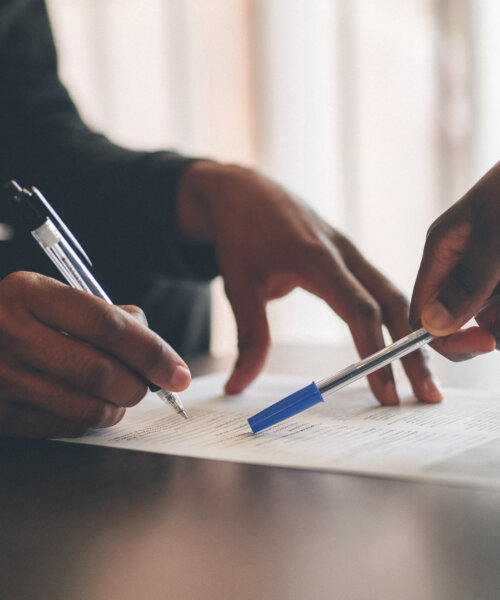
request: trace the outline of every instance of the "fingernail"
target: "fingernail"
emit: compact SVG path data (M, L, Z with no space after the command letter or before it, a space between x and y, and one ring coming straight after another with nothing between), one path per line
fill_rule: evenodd
M182 366L177 366L170 380L171 385L176 388L183 389L187 388L191 381L191 376L190 371L186 368Z
M395 405L399 404L399 397L397 393L395 385L393 381L388 381L385 386L385 405Z
M438 386L433 380L429 378L422 383L421 388L421 399L429 403L439 403L444 398Z
M105 428L110 427L114 425L119 422L125 413L126 408L117 408L113 406L107 407L96 426L96 428Z
M469 353L464 353L456 355L453 359L454 361L459 362L470 360L477 357L487 353L489 352L471 352Z
M447 309L439 301L435 301L424 308L421 319L423 327L429 332L443 335L446 332L452 332L455 328L455 319Z
M238 384L237 377L236 379L234 375L234 372L226 383L224 391L225 391L225 394L230 395L239 393L241 390L241 385Z

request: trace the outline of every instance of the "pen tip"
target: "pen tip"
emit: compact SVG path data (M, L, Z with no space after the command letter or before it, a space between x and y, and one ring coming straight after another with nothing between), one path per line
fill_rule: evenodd
M187 415L184 409L183 409L178 413L180 414L186 419L188 419Z

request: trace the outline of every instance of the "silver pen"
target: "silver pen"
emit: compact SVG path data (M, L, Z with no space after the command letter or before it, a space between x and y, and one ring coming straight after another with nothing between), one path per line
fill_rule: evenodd
M398 359L403 357L432 341L435 337L423 328L413 332L354 364L350 365L334 375L320 380L317 384L318 390L323 394L341 389L347 385L363 377L368 375Z
M255 433L282 421L307 409L324 400L324 397L375 371L431 342L435 337L422 327L356 363L348 366L330 377L314 382L281 400L248 419L251 429Z
M92 263L77 240L52 207L37 188L33 187L29 190L22 188L16 181L11 181L8 185L11 200L19 211L34 238L50 259L68 283L72 287L89 293L102 299L111 304L113 303L78 255L74 248L82 255L87 263L92 267ZM162 388L148 381L147 384L150 390L156 393L164 403L171 406L179 414L187 418L181 399L176 393ZM58 224L59 228L55 226L54 221Z

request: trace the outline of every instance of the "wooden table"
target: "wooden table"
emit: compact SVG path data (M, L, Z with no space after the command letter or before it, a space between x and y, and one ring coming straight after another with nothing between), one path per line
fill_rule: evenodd
M0 442L0 597L4 600L126 600L167 598L171 600L281 599L440 600L499 600L500 594L500 493L493 491L219 462L44 441L6 440ZM269 369L301 371L319 367L322 359L318 352L287 349L274 354ZM199 373L227 365L227 361L204 360L195 365Z

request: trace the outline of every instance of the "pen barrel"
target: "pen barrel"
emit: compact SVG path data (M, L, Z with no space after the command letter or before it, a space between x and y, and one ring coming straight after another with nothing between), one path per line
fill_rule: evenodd
M401 358L414 351L433 340L434 336L422 328L416 331L373 354L369 356L357 363L349 366L331 377L320 380L317 384L319 391L323 394L330 391L340 389L356 380L366 376L383 367L395 360Z
M35 239L71 287L87 292L106 301L110 305L112 302L92 274L73 249L49 218L47 218L44 223L31 232ZM181 400L178 395L146 380L149 389L159 395L163 402L170 405L179 413L186 417Z
M89 293L106 301L109 304L113 304L111 300L65 238L61 234L48 217L43 224L31 232L35 239L65 279L72 287ZM180 400L177 404L173 401L178 398L174 393L164 392L160 386L147 381L148 389L161 395L163 401L170 403L177 411ZM182 409L182 402L179 407Z
M33 236L59 271L70 285L75 288L87 292L104 300L110 304L112 304L110 299L65 238L59 232L50 219L48 217L41 226L31 232Z

